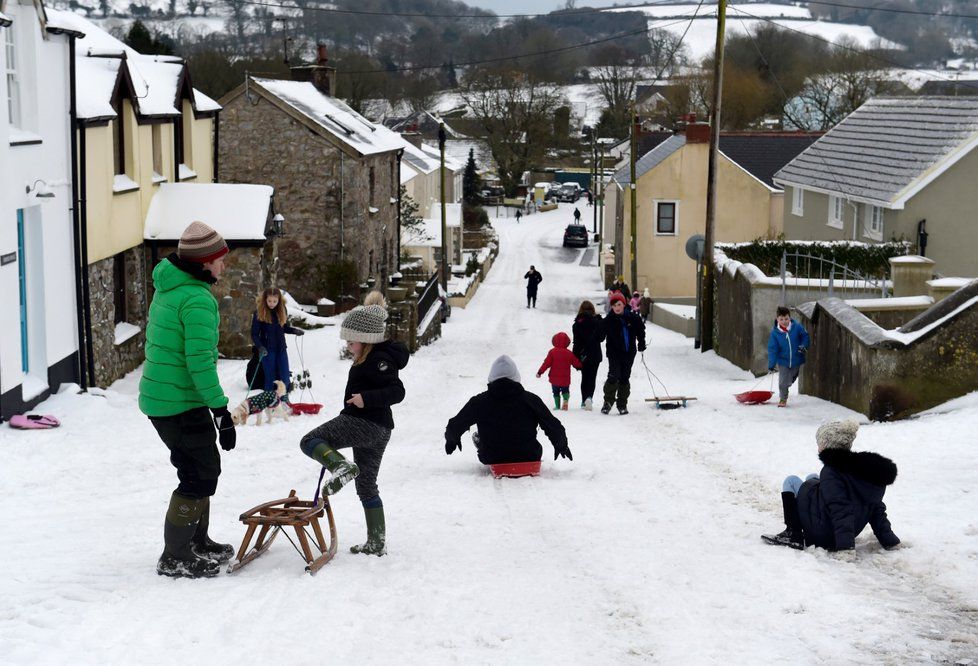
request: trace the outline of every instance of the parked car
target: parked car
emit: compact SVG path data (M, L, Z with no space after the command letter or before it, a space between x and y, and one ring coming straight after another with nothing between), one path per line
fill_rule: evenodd
M581 194L581 188L579 184L575 183L564 183L561 187L558 197L558 201L573 203L579 199Z
M562 184L560 183L554 182L549 184L549 187L545 195L545 199L558 200L558 198Z
M563 247L587 247L589 244L589 233L586 226L578 224L570 224L565 229L563 240Z

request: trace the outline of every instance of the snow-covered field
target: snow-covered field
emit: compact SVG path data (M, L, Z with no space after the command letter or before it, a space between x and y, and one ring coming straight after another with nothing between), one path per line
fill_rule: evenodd
M819 550L795 551L762 545L759 533L781 529L779 494L782 477L818 470L813 432L824 419L860 415L807 396L792 396L790 408L740 406L731 396L755 383L749 375L711 353L695 351L689 339L650 325L647 362L671 390L700 398L685 410L655 412L641 401L651 394L640 362L633 371L633 412L625 417L575 409L561 414L575 459L552 462L549 443L540 478L492 480L480 466L467 437L460 454L444 455L443 426L469 396L483 389L489 364L500 353L515 357L527 386L549 400L549 385L533 377L557 330L568 331L580 300L603 298L596 268L578 265L582 251L559 247L571 206L515 221L497 220L502 251L468 309L455 309L441 339L415 355L403 374L408 398L394 409L397 425L378 480L387 511L389 556L378 558L350 555L346 547L364 538L362 511L352 487L334 498L341 552L313 578L284 538L237 575L199 581L162 579L153 570L161 549L163 513L176 480L163 445L136 406L137 372L103 392L57 394L35 411L57 414L64 423L59 430L26 432L0 428L4 525L0 549L0 664L348 663L369 664L690 663L972 663L978 652L978 453L974 440L978 395L967 396L912 421L862 426L855 445L893 458L901 473L885 499L902 548L885 553L868 532L858 538L855 562L845 562ZM348 363L339 359L338 326L311 331L304 338L304 361L314 377L315 398L326 405L322 416L240 428L236 450L223 454L224 474L213 502L212 535L237 544L244 533L237 514L294 489L311 497L319 469L297 449L301 435L338 411ZM233 403L244 398L243 361L223 361L219 371ZM526 310L521 276L532 262L543 274L538 309Z

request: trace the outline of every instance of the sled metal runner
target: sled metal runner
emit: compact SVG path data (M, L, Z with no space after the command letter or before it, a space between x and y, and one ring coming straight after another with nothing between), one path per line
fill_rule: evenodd
M236 559L226 571L230 574L236 572L266 552L279 533L290 527L294 529L299 546L293 545L306 562L305 570L313 575L336 555L337 547L337 534L333 514L327 497L320 498L315 503L298 499L293 488L287 498L276 500L259 505L240 515L240 519L247 529ZM325 514L328 522L329 540L327 544L319 519ZM249 546L257 531L257 538L253 547ZM292 541L287 532L285 537ZM312 535L306 529L311 527Z
M663 410L675 409L681 407L686 408L688 401L692 401L697 399L696 397L686 396L658 396L653 398L646 398L645 402L654 402L657 409L665 409Z

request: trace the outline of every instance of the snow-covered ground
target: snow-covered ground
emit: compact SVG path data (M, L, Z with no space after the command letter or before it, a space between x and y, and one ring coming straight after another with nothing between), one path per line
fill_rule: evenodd
M634 368L632 413L625 417L575 409L561 414L575 460L553 462L549 443L540 478L492 480L479 464L467 437L460 454L444 455L444 425L469 396L483 389L491 359L506 352L518 362L525 385L549 401L549 385L533 377L557 330L569 331L579 301L604 297L595 267L580 266L581 251L560 248L571 206L522 220L497 220L501 254L467 310L455 309L439 341L415 354L403 375L408 398L394 409L397 424L379 478L388 520L388 557L349 555L346 547L364 538L363 514L352 487L334 498L341 552L313 578L284 538L238 574L200 581L161 579L153 569L161 548L163 514L176 479L162 444L136 406L138 371L103 392L57 394L36 410L62 418L59 431L0 431L4 526L0 549L0 664L334 663L491 664L566 663L973 663L978 647L978 450L973 441L978 395L968 396L907 422L863 425L855 445L893 458L901 473L885 498L901 549L882 552L869 532L858 538L855 562L845 562L815 548L802 552L762 545L760 533L781 529L779 494L782 477L818 470L813 432L824 419L860 415L807 396L792 396L789 408L739 405L732 397L755 380L719 357L694 350L689 339L650 325L647 363L673 392L699 397L687 410L655 411L642 402L651 394L641 363ZM348 363L339 359L338 326L308 332L302 349L324 414L239 428L237 449L222 455L224 470L213 504L212 535L237 544L245 532L236 516L251 506L289 493L311 497L319 469L297 449L300 436L339 409ZM235 403L245 396L244 361L221 361L223 386ZM525 309L522 276L531 263L543 273L538 309Z

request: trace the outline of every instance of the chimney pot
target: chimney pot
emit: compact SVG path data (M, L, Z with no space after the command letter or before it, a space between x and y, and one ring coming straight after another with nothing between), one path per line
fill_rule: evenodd
M328 51L327 46L323 43L317 43L317 64L321 66L325 66L328 62Z

